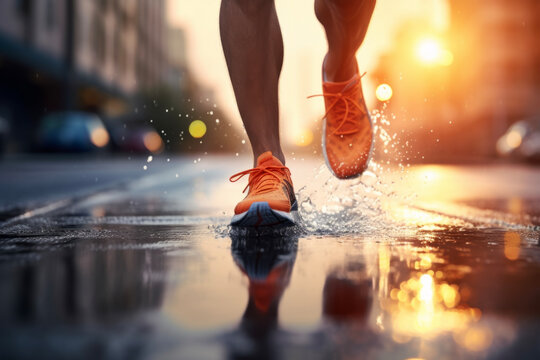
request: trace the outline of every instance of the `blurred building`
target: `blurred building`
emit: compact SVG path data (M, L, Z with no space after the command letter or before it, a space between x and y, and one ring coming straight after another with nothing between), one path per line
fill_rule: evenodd
M391 130L409 142L409 149L402 149L406 158L422 161L462 160L495 156L496 142L510 124L525 117L540 113L540 49L537 38L540 31L540 2L533 0L508 1L500 0L453 0L449 2L451 24L449 29L442 33L421 22L412 22L404 25L399 33L392 50L382 57L377 70L372 75L377 84L388 83L393 90L393 96L387 103L386 114L391 122Z
M185 32L180 28L175 28L169 27L167 30L167 37L166 37L168 52L168 61L171 66L169 68L169 73L165 80L171 88L178 89L178 88L186 90L189 84L189 80L187 68L186 49L186 41Z
M165 0L136 0L137 10L137 16L136 21L137 27L136 40L137 44L136 69L138 86L142 88L152 88L157 86L162 83L168 74L168 44L166 38L167 34L167 30L165 14Z
M458 88L454 89L455 96L459 101L459 109L466 117L486 123L486 134L490 139L490 145L503 133L510 124L524 117L540 113L540 48L538 44L538 35L540 31L540 2L533 0L507 1L502 0L453 0L451 4L452 32L452 45L455 49L456 59L454 75Z
M114 115L124 112L134 94L141 90L157 87L170 77L166 37L165 0L1 0L0 5L0 116L8 121L13 144L23 144L17 150L28 150L28 141L40 118L47 113L60 110L79 109Z

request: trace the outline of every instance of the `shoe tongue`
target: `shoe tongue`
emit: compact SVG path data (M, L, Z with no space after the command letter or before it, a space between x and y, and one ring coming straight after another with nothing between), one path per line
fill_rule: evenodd
M257 167L262 166L283 166L283 165L278 159L273 156L271 151L267 151L259 156L257 159Z

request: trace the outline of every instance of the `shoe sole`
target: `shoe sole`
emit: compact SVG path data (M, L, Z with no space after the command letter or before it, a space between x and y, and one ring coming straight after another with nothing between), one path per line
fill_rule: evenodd
M253 228L264 227L282 227L293 226L298 223L298 212L294 210L290 212L286 212L272 209L267 202L254 202L246 212L234 215L231 221L232 226Z
M364 171L366 171L371 160L375 141L373 133L373 125L371 117L368 112L367 116L372 130L372 140L370 148L366 162L366 167L360 172L358 174L346 177L338 177L335 173L330 165L327 154L326 147L326 124L327 120L325 117L323 122L322 137L322 148L323 154L327 167L330 171L336 178L345 180L348 179L353 179L357 178L362 175Z

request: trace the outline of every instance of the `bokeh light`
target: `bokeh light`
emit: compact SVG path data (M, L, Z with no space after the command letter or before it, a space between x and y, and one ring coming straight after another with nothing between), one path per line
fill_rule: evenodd
M299 133L295 138L295 144L302 147L310 145L312 142L314 137L313 132L309 129L305 129Z
M388 101L393 95L393 91L390 85L386 84L380 84L376 89L376 96L378 100L384 102L384 101Z
M92 129L90 136L91 141L96 147L101 148L106 146L109 142L110 138L108 133L106 129L102 128L97 128L93 130Z
M522 144L523 136L519 129L514 128L507 133L498 140L496 144L496 148L499 154L504 155L508 155Z
M509 147L513 149L517 148L522 142L522 137L520 133L517 131L513 130L511 131L510 131L506 137L506 142Z
M519 234L515 232L507 232L504 236L504 254L506 258L512 261L516 260L519 258L521 243L521 238Z
M148 132L150 133L145 134L143 138L143 142L146 148L153 153L159 152L162 150L163 146L163 142L161 138L157 133L153 132Z
M204 122L200 120L195 120L190 124L189 129L189 131L190 135L194 138L201 138L206 134L207 128Z

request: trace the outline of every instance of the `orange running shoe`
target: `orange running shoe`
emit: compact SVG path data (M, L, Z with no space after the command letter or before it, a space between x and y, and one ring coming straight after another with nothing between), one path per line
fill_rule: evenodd
M336 177L341 179L354 178L362 174L367 168L373 146L373 128L370 116L364 98L361 85L361 77L357 72L350 80L342 82L328 82L323 80L323 94L313 96L324 96L326 112L324 116L322 147L327 166Z
M269 151L260 155L257 160L257 165L255 168L243 171L230 177L230 182L235 182L241 179L244 175L249 175L249 180L244 192L249 188L246 198L237 204L235 208L235 212L230 225L244 227L275 226L288 226L296 224L298 219L297 204L293 188L290 171Z

